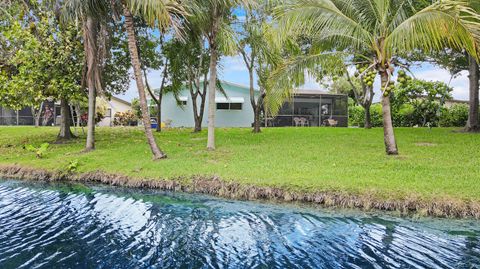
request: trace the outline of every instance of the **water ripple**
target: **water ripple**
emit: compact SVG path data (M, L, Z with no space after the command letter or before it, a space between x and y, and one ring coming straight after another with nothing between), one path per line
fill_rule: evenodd
M334 212L290 206L265 205L257 203L228 201L204 196L135 190L97 186L79 188L69 185L53 185L12 181L0 181L0 268L249 268L474 268L480 264L480 223L476 221L426 219L416 220L349 212Z

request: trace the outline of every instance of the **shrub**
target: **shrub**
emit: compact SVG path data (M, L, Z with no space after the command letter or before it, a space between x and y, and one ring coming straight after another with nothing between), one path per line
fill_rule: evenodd
M357 105L357 106L353 105L349 106L349 126L353 126L364 127L365 119L365 112L363 107ZM381 105L379 104L373 104L370 108L371 121L372 127L379 127L383 126Z
M33 152L35 153L37 158L43 158L44 154L47 150L49 147L49 143L44 143L37 147L36 147L30 144L24 146L24 150L25 149L28 151Z
M456 104L449 108L442 108L439 121L439 125L443 127L461 127L465 126L468 119L468 115L469 109L468 105L462 104Z
M117 126L133 126L137 125L137 121L138 119L134 112L130 111L122 112L116 112L114 116L114 125Z
M423 122L426 121L430 126L453 127L464 127L467 121L469 108L468 105L462 104L456 104L449 108L445 107L440 108L439 113L435 115L427 115L426 120L422 113L415 109L415 107L409 104L405 104L396 109L392 109L392 119L395 127L404 127L423 126ZM360 106L351 105L349 108L349 126L353 126L364 127L364 109ZM380 104L375 104L371 106L371 122L373 127L383 127L382 116L382 109Z

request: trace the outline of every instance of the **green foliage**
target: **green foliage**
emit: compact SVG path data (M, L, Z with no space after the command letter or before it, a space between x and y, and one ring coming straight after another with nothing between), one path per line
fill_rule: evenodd
M364 108L358 105L349 105L349 126L353 126L364 127L365 121L365 112ZM370 107L371 123L372 127L381 127L383 126L382 117L382 109L380 104L374 104Z
M468 105L462 104L456 104L448 108L442 108L442 109L439 121L439 126L444 127L461 127L465 126L468 119L469 108Z
M439 127L464 127L468 118L468 106L464 104L456 104L450 107L441 107L435 123L430 125L432 127L438 126ZM398 109L392 110L392 119L395 127L411 127L416 125L424 120L415 109L415 107L409 104L404 104ZM365 119L364 110L361 106L355 105L349 105L349 126L353 126L364 127L364 121ZM371 121L372 127L383 127L382 116L382 109L380 104L375 104L371 106Z
M114 125L117 126L128 126L137 125L138 117L136 114L129 110L130 111L122 112L116 112L114 116Z
M33 152L35 153L37 158L43 158L44 154L48 149L49 147L49 143L43 143L38 147L36 147L30 144L24 145L24 148L28 151Z
M134 98L131 102L131 106L133 110L133 112L136 117L136 118L140 119L142 118L142 114L140 104L140 102L138 98Z
M2 42L6 44L1 49L6 56L2 61L0 72L0 93L2 97L0 105L14 109L18 109L28 106L36 108L48 97L71 99L78 98L80 86L81 74L83 60L83 50L80 40L80 35L73 24L59 24L53 12L47 9L42 9L39 5L38 9L32 10L30 14L35 14L35 20L27 20L27 17L19 17L0 29Z
M441 108L446 101L452 98L451 96L452 88L442 82L433 82L415 79L406 76L404 72L399 72L398 84L395 88L392 100L393 119L396 125L401 126L438 126L438 124ZM400 116L395 119L395 115Z
M79 167L79 163L78 159L74 159L76 160L72 160L67 164L66 168L66 172L70 173L74 173L73 172L77 171L78 165Z

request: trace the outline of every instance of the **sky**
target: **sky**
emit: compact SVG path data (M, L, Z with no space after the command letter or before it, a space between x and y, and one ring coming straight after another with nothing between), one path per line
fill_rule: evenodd
M451 76L448 71L433 65L425 63L416 65L411 69L416 78L431 81L441 81L450 85L453 89L453 98L460 100L468 100L469 96L468 88L469 84L467 71L462 73L457 77L451 80ZM248 85L249 83L248 73L244 63L240 55L235 56L230 56L222 58L219 67L219 79L242 85ZM154 70L148 73L148 77L151 87L155 88L159 87L162 79L161 70ZM125 100L129 101L138 96L135 80L132 79L130 85L129 90L123 95L116 95ZM326 90L319 85L314 79L307 79L307 83L299 88L315 90ZM377 93L374 101L378 101L380 88L377 77L375 86L375 90Z

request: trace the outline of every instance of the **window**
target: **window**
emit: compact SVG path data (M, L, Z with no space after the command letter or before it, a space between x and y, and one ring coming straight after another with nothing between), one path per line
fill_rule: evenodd
M242 110L242 103L230 103L230 110Z
M107 112L105 116L106 117L112 117L112 110L113 109L109 108L108 107Z
M180 106L185 106L187 105L188 97L186 96L179 96L178 100L177 101L177 105Z
M242 110L242 103L225 103L221 102L223 103L218 103L216 104L217 110Z
M218 110L229 110L229 103L217 103L216 105Z

